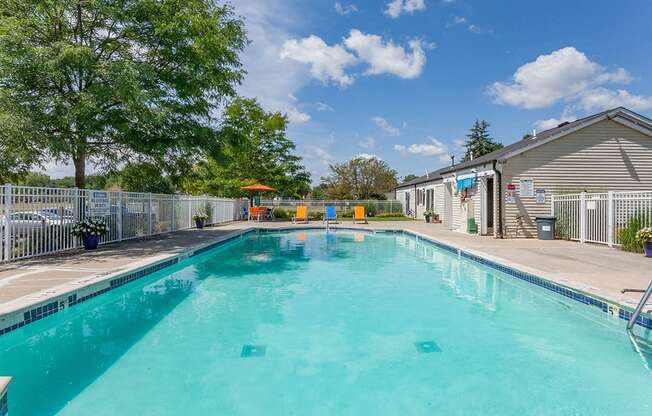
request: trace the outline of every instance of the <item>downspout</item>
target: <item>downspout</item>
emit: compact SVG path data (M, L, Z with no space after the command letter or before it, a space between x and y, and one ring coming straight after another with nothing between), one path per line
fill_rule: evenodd
M418 205L417 198L417 184L415 184L414 187L414 211L413 216L415 220L417 217L417 203Z
M493 195L497 198L495 199L494 204L498 211L497 220L497 229L496 238L503 239L503 209L502 186L502 176L501 172L497 168L497 162L495 159L493 162L493 169L495 173L495 186L497 189L497 195Z

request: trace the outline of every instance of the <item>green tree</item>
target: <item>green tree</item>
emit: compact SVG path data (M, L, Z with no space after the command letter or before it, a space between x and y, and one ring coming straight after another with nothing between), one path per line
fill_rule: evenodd
M465 144L466 151L462 161L468 161L492 152L503 147L502 143L497 143L490 135L488 131L490 124L484 120L476 120L467 137Z
M182 187L186 192L199 193L237 197L248 195L239 187L259 182L274 187L280 195L288 197L298 197L306 195L310 190L310 175L301 163L301 158L294 154L295 145L286 135L287 117L280 113L266 112L255 99L236 98L225 110L218 137L222 147L206 161L197 164L191 173L182 180Z
M173 166L196 159L197 149L209 149L217 143L214 116L226 97L235 96L235 88L244 75L237 55L247 43L242 21L235 16L230 5L221 5L212 0L5 0L0 3L0 119L3 124L0 175L26 171L26 167L47 160L72 161L75 168L75 185L85 187L85 170L87 162L108 167L137 156ZM5 157L8 150L16 160Z
M411 181L418 178L418 176L413 174L409 174L405 176L402 181L403 183Z
M375 157L370 158L362 157L356 157L346 162L338 164L333 164L329 166L331 172L329 176L322 179L325 189L326 194L331 198L338 199L385 199L385 193L390 192L397 184L397 172L389 166L386 162Z
M140 192L161 193L170 194L175 192L175 188L170 178L166 176L159 166L152 163L143 162L128 165L120 171L115 174L114 182L124 191L131 192Z
M17 185L29 186L38 187L55 187L56 181L51 179L49 175L39 172L30 171L21 176L19 179L15 180Z

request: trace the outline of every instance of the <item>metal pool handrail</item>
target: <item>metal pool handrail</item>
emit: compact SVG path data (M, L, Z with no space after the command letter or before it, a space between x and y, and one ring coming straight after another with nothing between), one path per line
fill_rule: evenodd
M630 318L627 327L628 330L631 330L635 324L638 318L642 312L649 299L652 294L652 282L651 280L647 289L641 299L635 311Z

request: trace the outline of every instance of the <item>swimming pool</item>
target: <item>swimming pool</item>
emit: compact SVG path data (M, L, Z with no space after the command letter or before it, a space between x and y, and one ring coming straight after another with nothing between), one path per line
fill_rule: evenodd
M596 308L572 301L406 234L376 234L341 230L330 232L305 230L292 232L251 233L0 337L0 374L15 377L10 389L10 415L281 415L434 414L457 415L559 415L648 414L652 409L652 374L647 368L651 357L635 353L619 319L610 319Z

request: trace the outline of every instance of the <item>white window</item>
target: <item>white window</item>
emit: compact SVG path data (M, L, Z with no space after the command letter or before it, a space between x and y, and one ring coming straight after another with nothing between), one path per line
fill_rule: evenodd
M519 196L523 198L524 197L528 198L529 197L534 197L534 182L532 178L522 178L521 180L520 178L519 192Z

